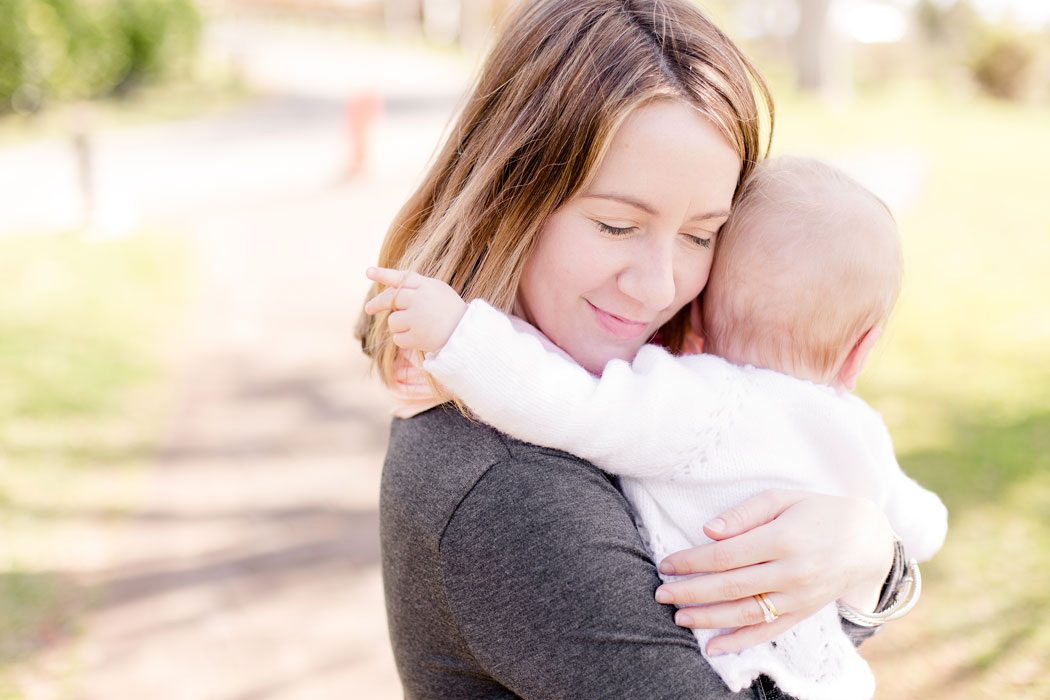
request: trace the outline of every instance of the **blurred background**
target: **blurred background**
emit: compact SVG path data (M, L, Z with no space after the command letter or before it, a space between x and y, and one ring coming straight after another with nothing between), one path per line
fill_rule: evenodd
M378 565L377 492L390 408L351 335L364 292L363 268L374 261L388 221L418 180L483 55L502 0L0 0L0 482L0 698L251 700L401 696L387 640ZM774 152L814 154L839 163L888 201L900 221L907 278L897 313L859 392L886 416L905 470L944 496L952 515L946 549L925 567L926 592L916 611L864 646L879 678L878 698L1050 698L1050 328L1050 4L1043 0L705 0L701 3L727 32L747 48L772 84L777 106Z

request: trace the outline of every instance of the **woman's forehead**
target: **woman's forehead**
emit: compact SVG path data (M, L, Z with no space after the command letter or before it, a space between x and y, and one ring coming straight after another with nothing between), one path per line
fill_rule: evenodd
M658 101L639 108L629 115L613 135L607 151L580 196L599 196L655 215L685 208L687 217L704 216L729 208L739 175L740 159L735 150L716 125L690 106L674 101Z

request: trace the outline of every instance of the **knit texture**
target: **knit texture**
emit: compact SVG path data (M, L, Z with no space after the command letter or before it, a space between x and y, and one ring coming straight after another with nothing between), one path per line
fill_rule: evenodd
M867 498L883 509L910 556L925 561L940 548L947 530L947 513L939 498L905 475L896 462L889 433L877 412L855 396L769 370L734 366L712 355L673 356L657 346L643 346L632 364L614 359L599 379L559 353L548 351L537 337L515 331L507 317L481 301L474 301L443 350L428 356L423 367L468 406L481 420L518 439L571 452L621 477L621 489L636 511L642 535L657 562L672 553L709 541L701 530L705 522L727 509L771 487ZM711 665L733 691L747 688L761 673L770 676L780 689L803 700L864 700L875 693L872 673L842 629L833 603L772 641L738 653L708 658ZM701 649L719 630L694 630Z

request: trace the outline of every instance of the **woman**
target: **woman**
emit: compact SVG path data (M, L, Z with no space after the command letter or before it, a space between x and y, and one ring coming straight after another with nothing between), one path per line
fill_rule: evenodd
M705 662L685 626L740 629L712 640L710 649L728 653L771 638L834 599L871 611L896 584L893 537L882 513L858 501L803 493L769 492L707 524L713 543L674 555L661 563L679 574L714 572L664 586L659 604L653 597L660 579L632 521L626 502L608 476L571 455L519 443L471 421L448 403L394 423L383 478L380 507L385 590L392 642L407 697L730 697L730 692ZM459 120L429 174L390 228L379 263L444 279L468 299L480 297L531 322L585 368L598 373L613 358L629 359L657 332L668 347L680 349L690 323L688 305L703 290L710 264L710 240L727 216L737 189L761 155L760 110L751 85L770 103L764 84L737 48L686 0L542 0L525 3L508 21ZM395 349L384 324L363 317L362 339L388 384L396 384ZM766 624L757 594L765 594L780 616ZM757 697L780 696L762 679L753 687ZM680 611L662 603L709 605Z

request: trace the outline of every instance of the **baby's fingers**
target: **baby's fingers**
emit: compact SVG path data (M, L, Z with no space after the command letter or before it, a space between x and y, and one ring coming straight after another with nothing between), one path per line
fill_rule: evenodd
M411 315L407 312L402 310L394 310L387 318L387 325L391 333L395 335L402 334L412 330L413 327ZM406 347L400 343L397 343L400 347Z
M385 311L392 310L396 294L399 290L395 287L391 287L384 290L371 299L367 301L364 307L364 311L368 314L373 315Z
M418 290L414 288L399 287L389 287L364 305L366 313L373 314L383 311L402 311L411 307Z
M389 268L375 267L370 267L366 269L366 277L371 280L380 284L391 287L413 288L418 286L419 276L407 270L397 270Z
M394 319L395 316L403 316L405 312L396 312L388 318L388 325L391 331L391 338L394 344L399 347L408 350L415 350L420 349L421 341L419 332L408 324L394 320L391 324L390 319ZM398 328L401 330L394 330Z

